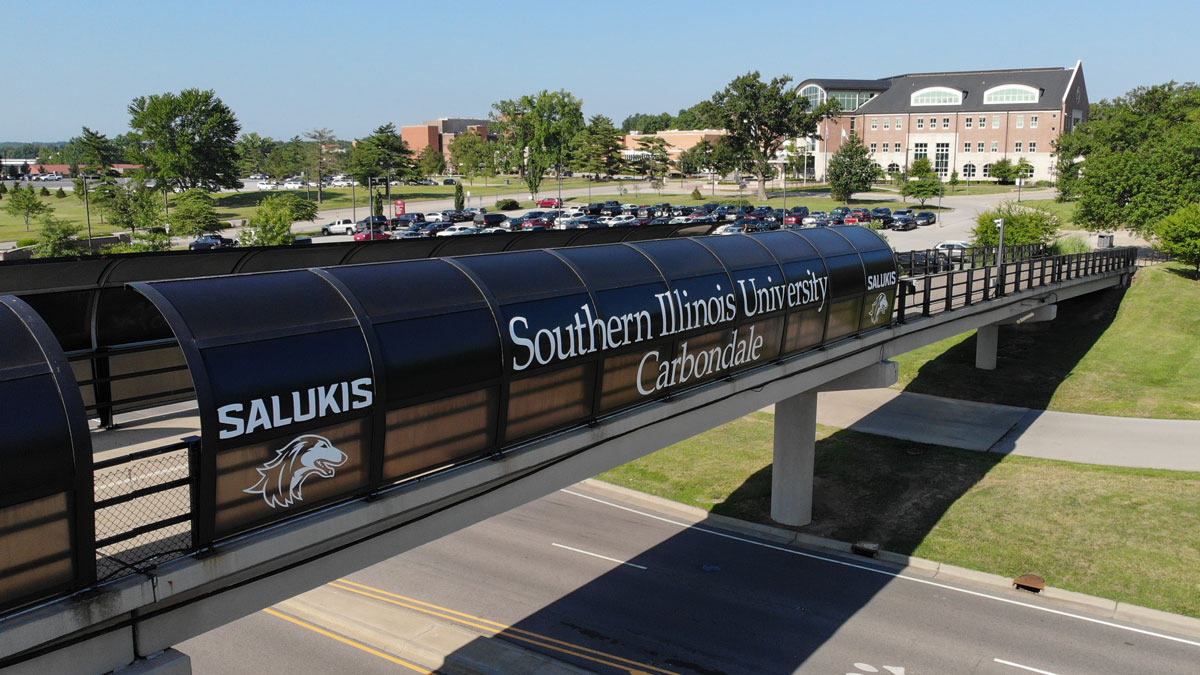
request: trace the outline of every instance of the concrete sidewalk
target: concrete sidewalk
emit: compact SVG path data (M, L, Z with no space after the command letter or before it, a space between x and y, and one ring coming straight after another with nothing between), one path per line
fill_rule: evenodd
M1105 465L1175 470L1200 471L1200 420L1171 420L1115 417L1048 411L964 401L886 389L819 393L818 423L895 438L965 449Z

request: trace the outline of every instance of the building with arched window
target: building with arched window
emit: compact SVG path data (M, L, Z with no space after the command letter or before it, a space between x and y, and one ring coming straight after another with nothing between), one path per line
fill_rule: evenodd
M1089 106L1081 61L1075 67L903 74L876 80L808 79L800 82L796 90L814 106L837 100L841 113L822 123L817 138L809 139L818 179L822 178L829 159L854 132L871 151L873 161L881 166L897 165L902 171L920 157L927 157L943 180L956 171L961 178L990 179L990 165L1001 159L1028 166L1023 171L1031 180L1054 180L1054 140L1088 118Z

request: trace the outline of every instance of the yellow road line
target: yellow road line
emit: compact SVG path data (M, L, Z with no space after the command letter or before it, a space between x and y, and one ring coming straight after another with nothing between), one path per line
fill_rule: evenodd
M495 633L502 633L508 637L605 665L627 670L631 673L659 673L665 675L678 675L673 672L612 654L588 648L529 631L443 607L344 579L340 579L328 585L347 591L478 628Z
M270 608L261 610L264 612L343 643L366 652L380 658L408 668L424 675L434 675L434 671L429 670L358 642L336 634L302 620L292 617Z

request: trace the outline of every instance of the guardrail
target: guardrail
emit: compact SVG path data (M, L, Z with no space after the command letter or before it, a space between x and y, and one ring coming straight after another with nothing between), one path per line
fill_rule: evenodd
M963 249L919 249L908 251L896 252L897 265L901 276L919 276L957 270L995 265L997 261L997 247L971 247ZM1046 257L1049 249L1042 243L1016 246L1006 246L1004 250L1004 261L1009 262Z

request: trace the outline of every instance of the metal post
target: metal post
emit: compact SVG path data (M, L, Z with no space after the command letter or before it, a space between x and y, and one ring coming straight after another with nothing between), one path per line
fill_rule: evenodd
M84 189L85 209L87 217L87 225L89 241L89 247L94 253L94 243L90 219L89 188L86 176L84 178Z
M357 206L356 203L356 193L354 185L352 181L351 185L352 191L352 219L357 222L356 211Z
M994 219L993 223L997 225L999 229L999 237L997 251L997 260L998 266L997 277L999 286L997 296L1004 295L1004 289L1005 278L1004 269L1004 244L1005 222L1003 218Z

